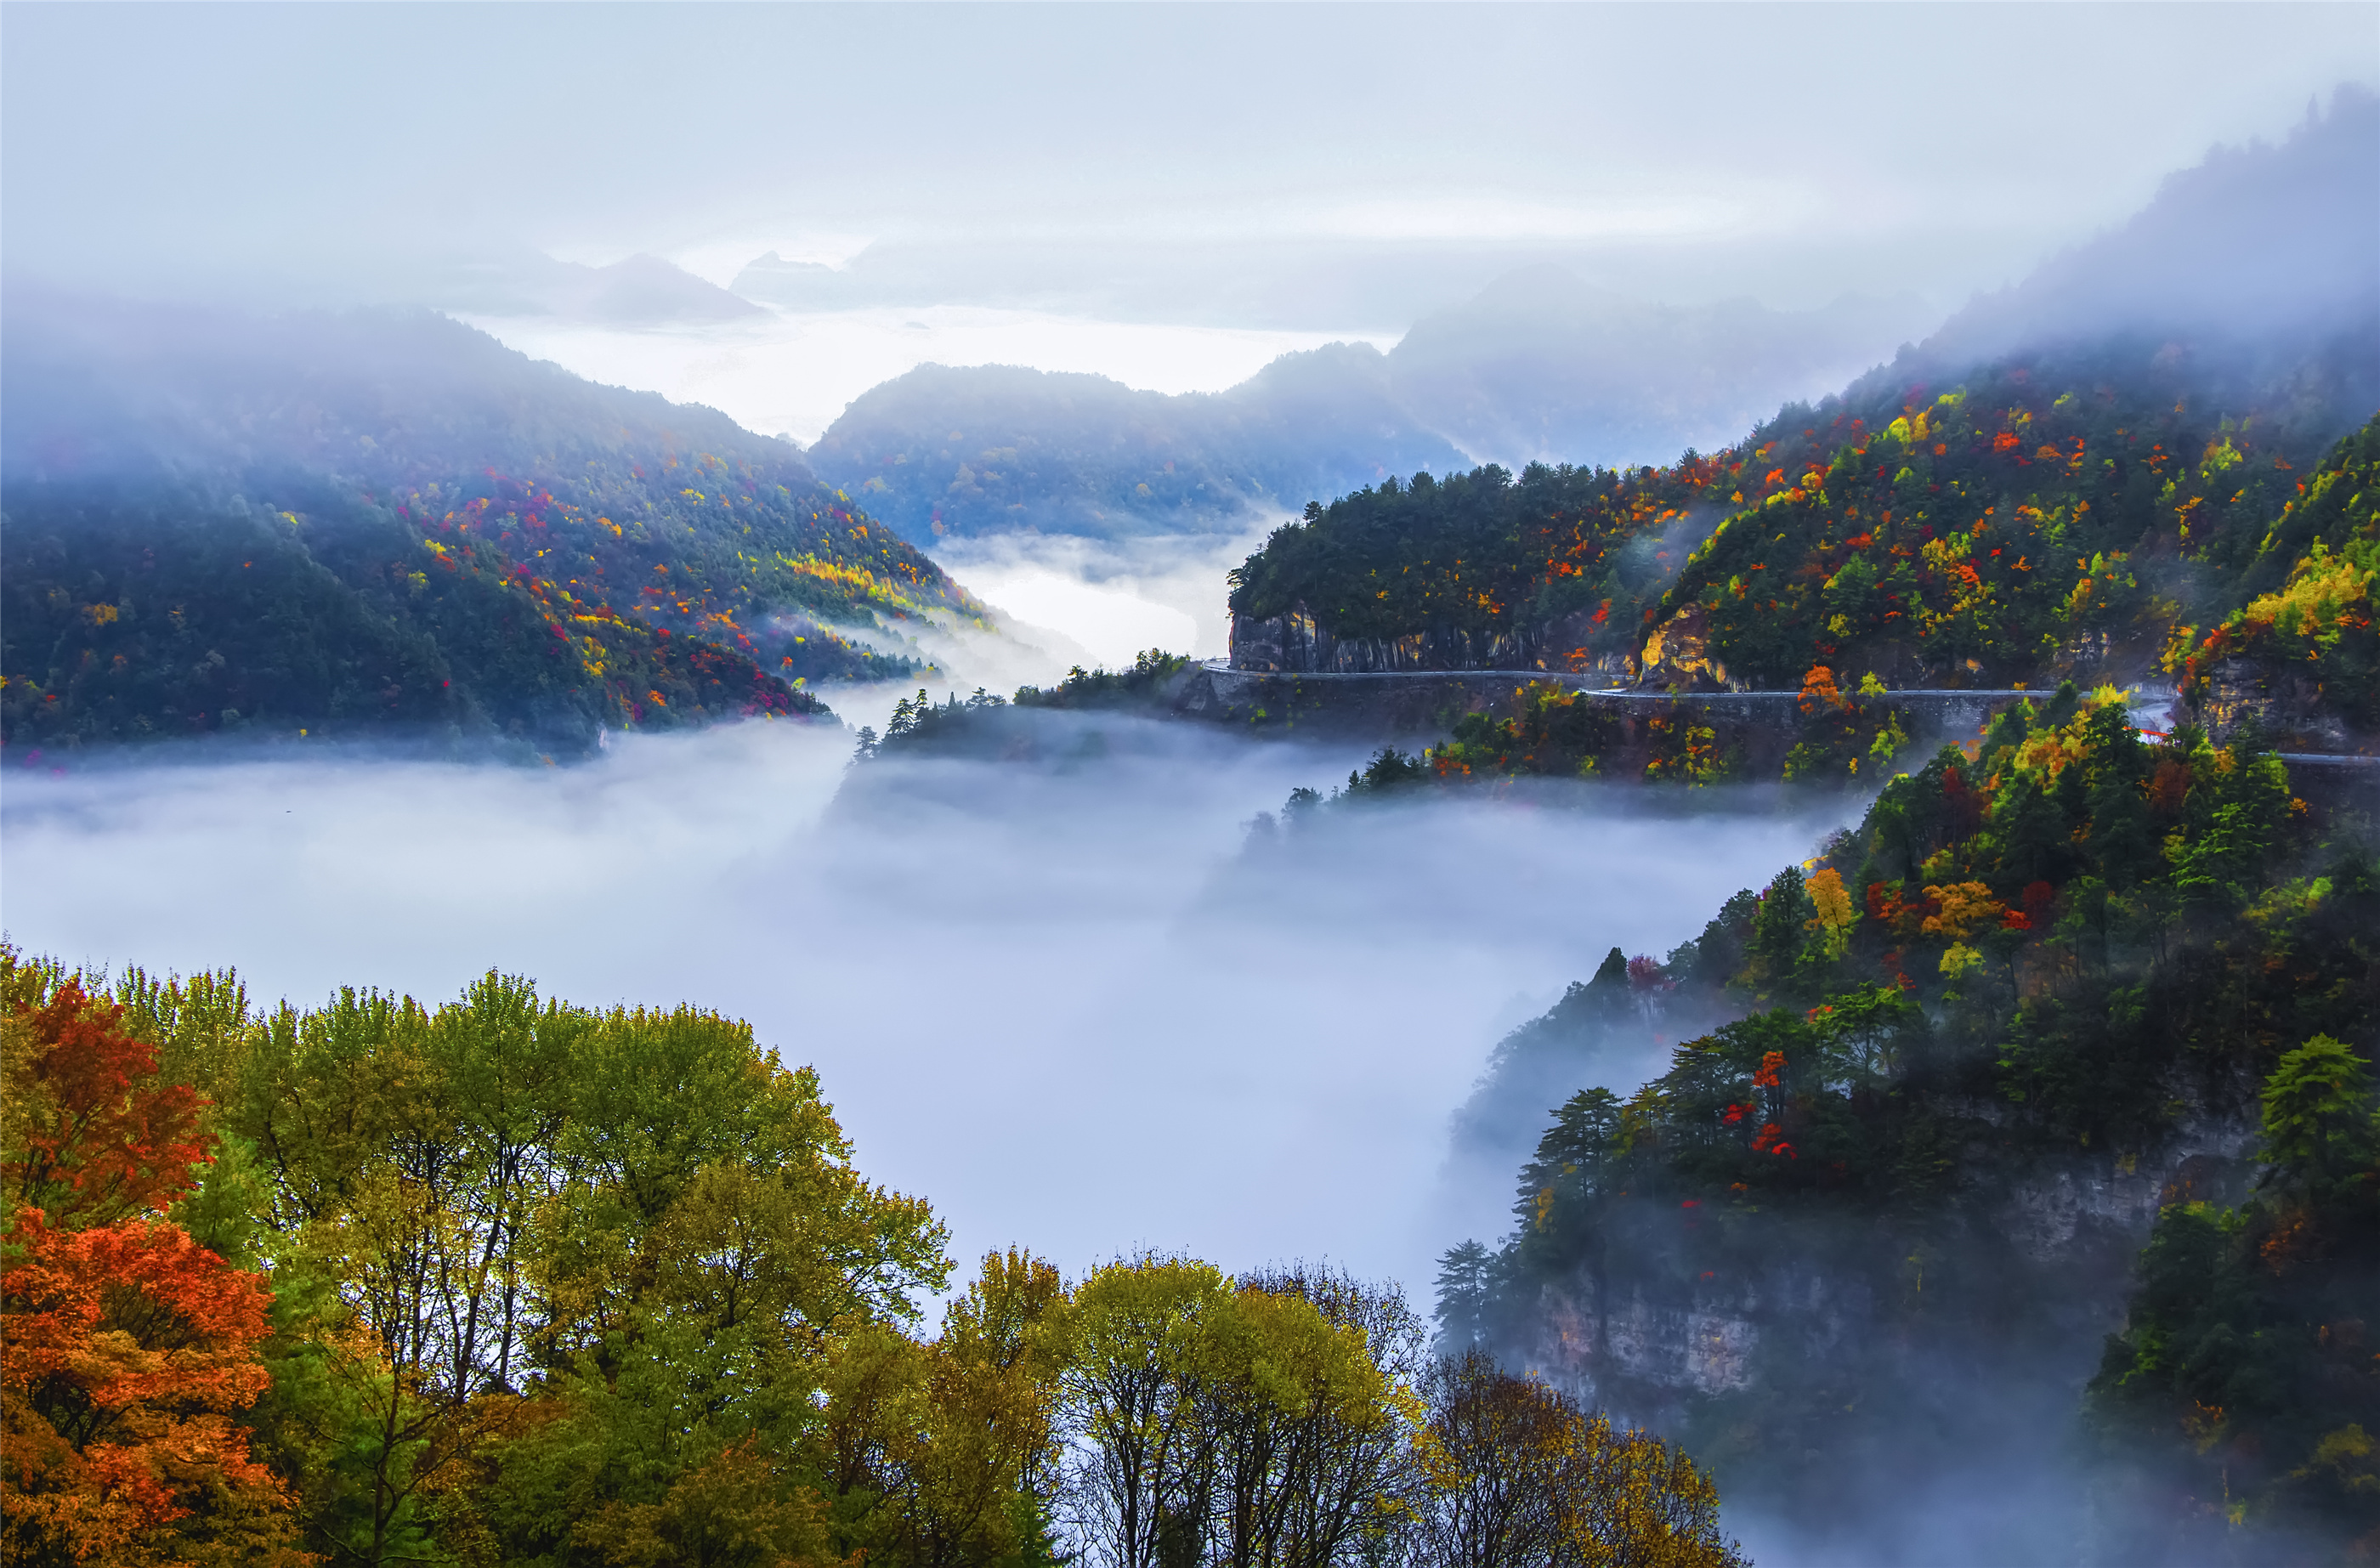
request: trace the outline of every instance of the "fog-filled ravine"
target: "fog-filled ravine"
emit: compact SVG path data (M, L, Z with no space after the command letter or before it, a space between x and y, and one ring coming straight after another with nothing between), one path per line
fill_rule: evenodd
M614 737L601 759L565 770L383 761L356 749L188 765L11 770L0 804L10 941L74 964L183 972L235 966L260 999L318 1005L338 986L377 987L440 1003L491 967L530 978L546 995L585 1004L698 1004L746 1018L787 1064L814 1064L869 1177L927 1197L952 1228L955 1257L1020 1243L1077 1273L1100 1259L1154 1246L1244 1267L1305 1257L1400 1281L1426 1305L1438 1253L1505 1226L1512 1173L1540 1129L1544 1106L1448 1182L1449 1126L1501 1034L1545 1009L1613 946L1659 954L1695 933L1727 895L1807 855L1849 806L1780 812L1769 796L1702 804L1686 818L1621 793L1558 802L1507 797L1380 808L1293 863L1244 856L1247 822L1300 786L1328 787L1362 759L1356 748L1256 741L1176 723L1108 719L1092 753L1048 766L891 757L850 771L851 734L836 723L753 723L682 737Z

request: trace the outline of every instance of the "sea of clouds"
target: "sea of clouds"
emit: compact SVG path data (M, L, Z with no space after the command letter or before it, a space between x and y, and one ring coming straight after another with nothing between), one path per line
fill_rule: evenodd
M1327 786L1361 759L1355 748L1258 741L1196 724L1102 719L1037 762L890 758L849 772L850 733L835 723L750 723L683 737L619 737L601 760L564 770L403 762L325 750L173 765L12 772L0 793L6 931L22 949L80 964L181 971L236 966L259 999L317 1003L343 984L447 999L490 967L532 976L548 994L588 1004L695 1003L747 1018L788 1064L814 1064L869 1176L929 1197L951 1225L958 1257L1020 1242L1078 1273L1103 1258L1144 1247L1189 1250L1233 1269L1305 1257L1401 1281L1426 1303L1438 1252L1504 1230L1513 1168L1536 1127L1514 1127L1512 1148L1450 1167L1448 1126L1503 1032L1545 1007L1613 946L1658 954L1696 932L1724 896L1803 855L1828 823L1747 809L1649 816L1622 795L1582 796L1567 806L1491 796L1362 813L1298 855L1248 855L1245 823L1300 785Z

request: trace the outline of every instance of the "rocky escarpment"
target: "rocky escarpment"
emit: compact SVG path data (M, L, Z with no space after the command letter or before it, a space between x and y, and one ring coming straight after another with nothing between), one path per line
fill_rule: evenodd
M2237 1199L2245 1188L2251 1137L2245 1124L2200 1124L2159 1156L2091 1156L1978 1189L1940 1215L1859 1227L1797 1226L1793 1246L1750 1270L1698 1268L1749 1243L1726 1214L1690 1207L1616 1206L1597 1246L1544 1282L1529 1331L1502 1348L1508 1357L1586 1401L1669 1430L1708 1426L1734 1401L1758 1402L1768 1389L1806 1384L1814 1372L1839 1378L1847 1389L1919 1373L1922 1365L1946 1359L2024 1383L2051 1382L2069 1404L2097 1356L2102 1337L2120 1326L2130 1268L2164 1203Z
M2176 715L2202 725L2219 745L2252 724L2278 749L2309 753L2374 754L2380 748L2373 736L2356 734L2327 702L2318 674L2309 669L2286 667L2251 657L2235 655L2205 670L2189 696L2178 707Z
M1561 672L1621 681L1634 679L1635 662L1624 654L1589 655L1583 646L1587 629L1583 616L1498 632L1474 632L1452 626L1432 626L1397 637L1341 637L1318 620L1302 601L1281 614L1265 618L1232 616L1230 636L1230 667L1262 674L1339 674L1495 672Z

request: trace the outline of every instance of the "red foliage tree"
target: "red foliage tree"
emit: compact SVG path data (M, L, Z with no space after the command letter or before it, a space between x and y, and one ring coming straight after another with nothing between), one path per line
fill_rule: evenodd
M161 1211L194 1185L193 1167L210 1159L213 1139L201 1126L202 1100L188 1085L158 1085L154 1051L122 1028L123 1008L86 993L78 980L68 978L42 1007L18 1006L12 1023L30 1032L32 1049L21 1080L8 1085L26 1120L22 1149L7 1149L0 1172L13 1207L38 1209L52 1228L67 1229L107 1224L144 1211Z
M157 1212L190 1189L213 1141L200 1124L203 1103L188 1086L158 1085L154 1052L123 1030L123 1010L67 981L43 1004L12 1009L9 1092L18 1136L0 1168L13 1203L0 1281L0 1513L8 1562L309 1562L289 1547L290 1501L275 1477L250 1457L248 1434L234 1419L265 1390L270 1376L257 1359L272 1299L260 1275L233 1269Z

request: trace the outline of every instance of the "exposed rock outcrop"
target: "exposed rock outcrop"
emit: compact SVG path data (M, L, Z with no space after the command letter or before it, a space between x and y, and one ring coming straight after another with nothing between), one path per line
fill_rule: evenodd
M1688 607L1653 632L1644 647L1643 677L1650 684L1680 689L1743 689L1740 683L1730 683L1725 665L1709 651L1706 617L1700 604Z
M1302 602L1282 615L1262 620L1232 618L1230 662L1234 669L1274 674L1350 674L1504 670L1527 671L1557 667L1543 662L1544 637L1523 633L1478 636L1455 627L1436 627L1392 638L1335 637Z
M2252 724L2261 729L2267 739L2282 750L2335 753L2367 752L2373 749L2371 738L2353 735L2345 723L2325 706L2323 686L2309 671L2276 666L2252 657L2234 656L2209 667L2177 712L2203 726L2218 745Z
M2131 1265L2164 1202L2240 1197L2253 1141L2246 1124L2203 1123L2158 1156L2092 1156L1969 1192L1937 1215L1835 1229L1814 1218L1795 1251L1769 1258L1761 1267L1706 1271L1699 1266L1725 1218L1644 1204L1615 1209L1602 1246L1543 1284L1533 1333L1502 1354L1587 1402L1671 1430L1711 1401L1740 1393L1755 1398L1788 1367L1946 1356L1987 1366L1995 1347L1972 1343L1996 1309L1976 1296L1977 1283L2044 1318L1997 1348L2064 1344L2064 1361L2021 1374L2074 1380L2095 1355L2100 1337L2119 1326Z

